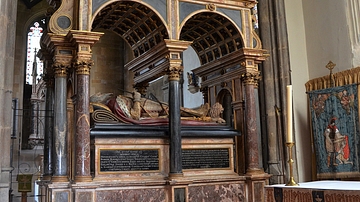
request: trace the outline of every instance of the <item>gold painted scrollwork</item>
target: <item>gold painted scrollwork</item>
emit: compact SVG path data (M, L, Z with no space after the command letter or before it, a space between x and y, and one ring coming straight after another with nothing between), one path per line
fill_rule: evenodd
M214 4L208 4L207 6L206 4L206 9L210 10L211 11L217 10L216 9L216 5Z
M258 86L258 80L259 82L261 78L260 73L261 72L247 72L242 75L242 81L243 81L245 85L253 85Z

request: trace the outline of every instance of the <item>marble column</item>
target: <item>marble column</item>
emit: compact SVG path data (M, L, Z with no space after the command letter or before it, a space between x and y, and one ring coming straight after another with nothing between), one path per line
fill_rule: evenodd
M257 129L257 125L256 108L257 110L255 95L255 88L258 84L258 80L260 79L260 74L257 70L253 72L247 72L242 75L242 79L245 86L245 114L246 120L245 118L246 130L245 145L247 146L246 151L246 161L247 163L246 174L259 174L264 172L260 166L259 157L259 141Z
M75 182L85 182L92 181L92 177L90 171L90 113L89 109L90 99L90 94L89 90L90 86L90 69L93 64L91 48L93 44L97 42L103 34L99 32L88 32L73 30L68 33L67 37L71 43L77 47L74 59L74 64L76 75L76 110L75 148Z
M53 147L54 151L53 162L53 174L52 181L64 182L68 182L68 152L67 121L67 72L68 66L60 63L54 63L55 79L55 95L54 116L54 120Z
M169 40L164 40L168 53L167 57L169 65L166 70L168 76L169 84L169 100L168 98L169 106L169 124L170 146L170 179L183 176L182 169L182 157L181 134L181 128L180 105L180 98L181 100L179 85L180 79L183 69L181 56L182 52L188 48L191 43L187 41Z
M170 59L170 66L168 75L169 83L169 121L170 143L170 175L173 176L178 176L178 175L182 176L182 160L181 137L181 133L180 100L179 84L180 76L180 72L182 71L181 60L176 60Z
M43 163L43 180L50 180L52 173L52 157L53 141L54 115L53 113L54 109L54 72L52 68L52 62L50 54L44 49L39 49L39 56L44 62L44 75L43 79L45 82L46 86L45 109L45 116L44 147L43 155L44 156Z
M51 178L52 172L52 157L53 141L54 117L54 80L53 78L49 78L49 80L46 80L46 105L45 120L45 124L44 145L44 171L43 175L45 180L49 180Z
M89 99L90 95L89 90L89 86L90 68L92 64L92 61L76 63L75 68L76 68L77 86L76 112L75 151L75 181L90 181L92 180L90 172L90 122Z

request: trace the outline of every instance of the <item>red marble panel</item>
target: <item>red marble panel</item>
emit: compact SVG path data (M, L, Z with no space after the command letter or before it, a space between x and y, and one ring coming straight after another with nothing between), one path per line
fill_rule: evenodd
M156 188L152 189L144 189L112 190L101 190L96 192L96 201L107 202L123 201L150 202L164 202L166 201L166 197L165 190L160 188Z
M217 184L209 185L193 186L189 186L188 189L188 201L191 202L200 202L198 201L215 202L224 201L239 202L246 201L245 196L245 188L243 184L237 183L239 184Z

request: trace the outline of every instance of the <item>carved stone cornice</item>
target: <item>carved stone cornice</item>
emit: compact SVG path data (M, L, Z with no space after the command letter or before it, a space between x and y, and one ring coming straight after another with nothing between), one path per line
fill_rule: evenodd
M247 72L243 74L242 74L241 78L244 84L247 85L254 85L256 87L258 86L258 82L259 82L261 78L260 73L259 71L255 71L253 72Z

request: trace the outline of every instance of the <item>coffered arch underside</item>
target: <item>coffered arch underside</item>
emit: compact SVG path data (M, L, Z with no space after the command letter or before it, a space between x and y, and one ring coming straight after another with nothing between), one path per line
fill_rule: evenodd
M92 30L99 28L110 30L120 36L129 44L133 51L134 57L138 57L149 50L154 47L165 39L168 39L169 33L168 27L161 14L151 7L150 5L143 2L135 1L108 1L99 7L92 20Z
M236 24L232 20L222 13L214 11L205 10L201 10L190 14L188 17L186 17L180 26L181 30L179 36L180 40L192 41L191 45L198 55L201 65L211 62L224 56L236 51L240 49L244 46L243 36Z
M212 4L202 5L184 2L179 2L179 26L171 28L176 30L178 38L173 40L183 40L192 42L191 46L196 52L202 65L208 63L245 47L260 49L261 45L259 38L252 28L251 17L249 8L240 8L237 10L231 8L218 7ZM147 52L165 39L169 39L169 34L174 30L170 30L169 23L166 22L168 13L165 0L161 0L156 3L152 0L142 1L119 1L103 0L98 2L96 6L92 5L96 10L92 19L92 30L99 28L110 30L122 37L131 47L135 58Z

